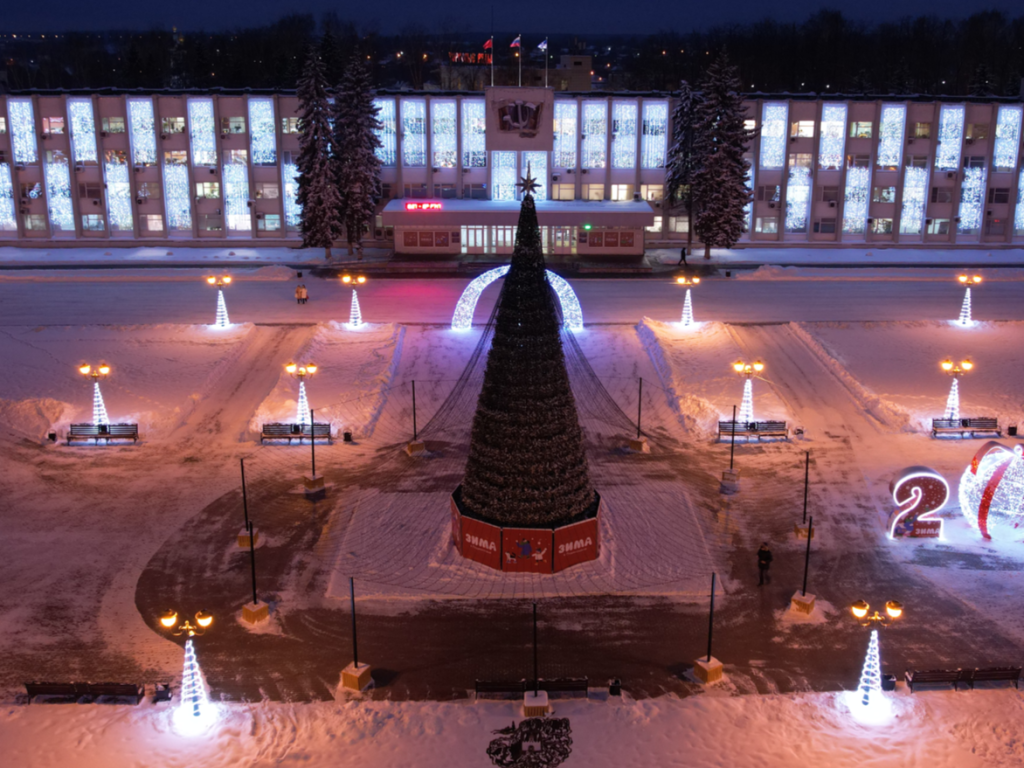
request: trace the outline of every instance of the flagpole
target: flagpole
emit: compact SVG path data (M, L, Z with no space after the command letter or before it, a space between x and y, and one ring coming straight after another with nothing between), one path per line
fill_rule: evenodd
M519 67L519 71L518 84L520 88L521 86L522 62L523 56L523 50L521 38L521 32L517 39L519 42L518 51Z
M490 54L492 58L491 63L491 87L494 88L494 48L493 44L494 38L492 33L490 40L491 43ZM492 8L492 17L493 15L493 6ZM493 19L492 24L493 26Z
M545 45L543 53L544 53L545 65L545 90L548 86L548 40L549 39L545 38Z

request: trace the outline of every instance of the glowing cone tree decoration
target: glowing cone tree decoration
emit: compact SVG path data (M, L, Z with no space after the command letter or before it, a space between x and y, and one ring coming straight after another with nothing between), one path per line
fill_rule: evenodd
M959 325L966 326L972 325L971 300L971 290L969 286L966 290L958 321Z
M210 704L206 687L197 658L192 638L188 638L185 647L185 652L180 709L183 715L188 717L201 718L205 715L204 709L209 708Z
M754 421L752 398L752 383L751 379L745 380L743 396L740 409L737 420L742 423L749 423Z
M300 381L299 388L299 396L297 410L297 422L301 425L305 426L310 424L310 411L304 381Z
M356 328L361 326L363 324L360 306L356 290L353 288L350 315L349 325Z
M945 419L960 420L960 403L959 396L958 379L954 377L947 400L945 415Z
M224 295L222 290L218 290L218 296L217 309L215 323L215 327L220 328L226 328L230 326L230 322L226 306Z
M106 425L110 423L109 419L98 381L94 381L93 414L93 425Z
M881 686L881 670L878 635L878 629L872 631L867 653L863 665L857 692L860 704L865 707L870 707L883 697Z
M686 291L681 321L684 328L694 324L694 320L692 306L691 291L688 287Z

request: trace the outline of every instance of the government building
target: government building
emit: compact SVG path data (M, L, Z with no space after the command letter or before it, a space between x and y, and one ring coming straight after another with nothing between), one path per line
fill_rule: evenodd
M664 200L666 158L671 144L673 99L666 93L565 92L541 87L494 87L481 92L378 92L384 198L365 244L407 255L510 255L518 213L516 181L528 171L538 181L537 206L547 254L568 257L641 256L646 248L681 246L690 225L683 209ZM0 245L298 246L301 211L297 203L298 101L292 93L36 93L0 95ZM1024 244L1024 172L1021 167L1022 104L1017 100L938 101L921 97L877 99L766 97L754 93L745 100L748 128L759 129L749 148L751 201L740 247L771 246L989 248Z

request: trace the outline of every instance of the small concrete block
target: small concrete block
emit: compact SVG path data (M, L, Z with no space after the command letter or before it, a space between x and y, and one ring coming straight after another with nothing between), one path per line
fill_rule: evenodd
M727 470L723 470L720 492L724 494L731 494L738 493L740 489L740 474L738 469Z
M304 489L307 499L318 499L323 498L326 494L325 481L323 475L318 475L314 476L303 476Z
M357 665L351 662L342 672L341 679L341 684L343 688L355 691L363 691L372 684L371 667L367 664L361 663Z
M424 453L426 452L424 441L410 441L406 446L405 450L408 456L413 456Z
M523 713L524 717L541 717L546 715L551 711L550 708L547 691L529 691L524 694Z
M808 526L804 526L799 524L794 524L794 533L798 539L808 539ZM810 535L813 540L816 533L816 529L810 531Z
M791 598L791 609L797 612L810 615L814 612L816 596L811 594L802 595L798 590Z
M638 439L629 439L628 447L631 451L641 453L650 453L650 447L646 437L642 437Z
M243 620L252 625L261 623L269 618L269 605L261 600L256 603L247 603L243 606L242 613Z
M693 671L696 678L705 684L710 684L719 681L723 678L723 664L712 656L708 662L707 657L703 657L695 661Z
M250 539L249 532L244 529L239 532L237 539L238 547L247 549L250 548ZM259 535L258 530L253 527L253 536L252 545L254 546L259 543Z

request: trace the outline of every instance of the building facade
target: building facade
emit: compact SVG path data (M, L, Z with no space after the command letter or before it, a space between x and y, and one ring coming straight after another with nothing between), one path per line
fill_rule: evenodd
M378 92L384 194L369 240L402 253L500 254L512 251L517 180L528 171L538 182L537 200L548 253L571 255L627 255L686 241L688 222L684 212L664 201L665 165L672 133L670 93L566 93L539 87L497 88L472 93ZM298 103L293 93L138 94L18 93L0 97L0 245L67 244L298 245L301 212L297 203ZM759 129L749 148L751 201L742 245L992 247L1024 244L1024 171L1021 164L1022 108L1020 101L861 100L751 97L745 101L749 127Z

